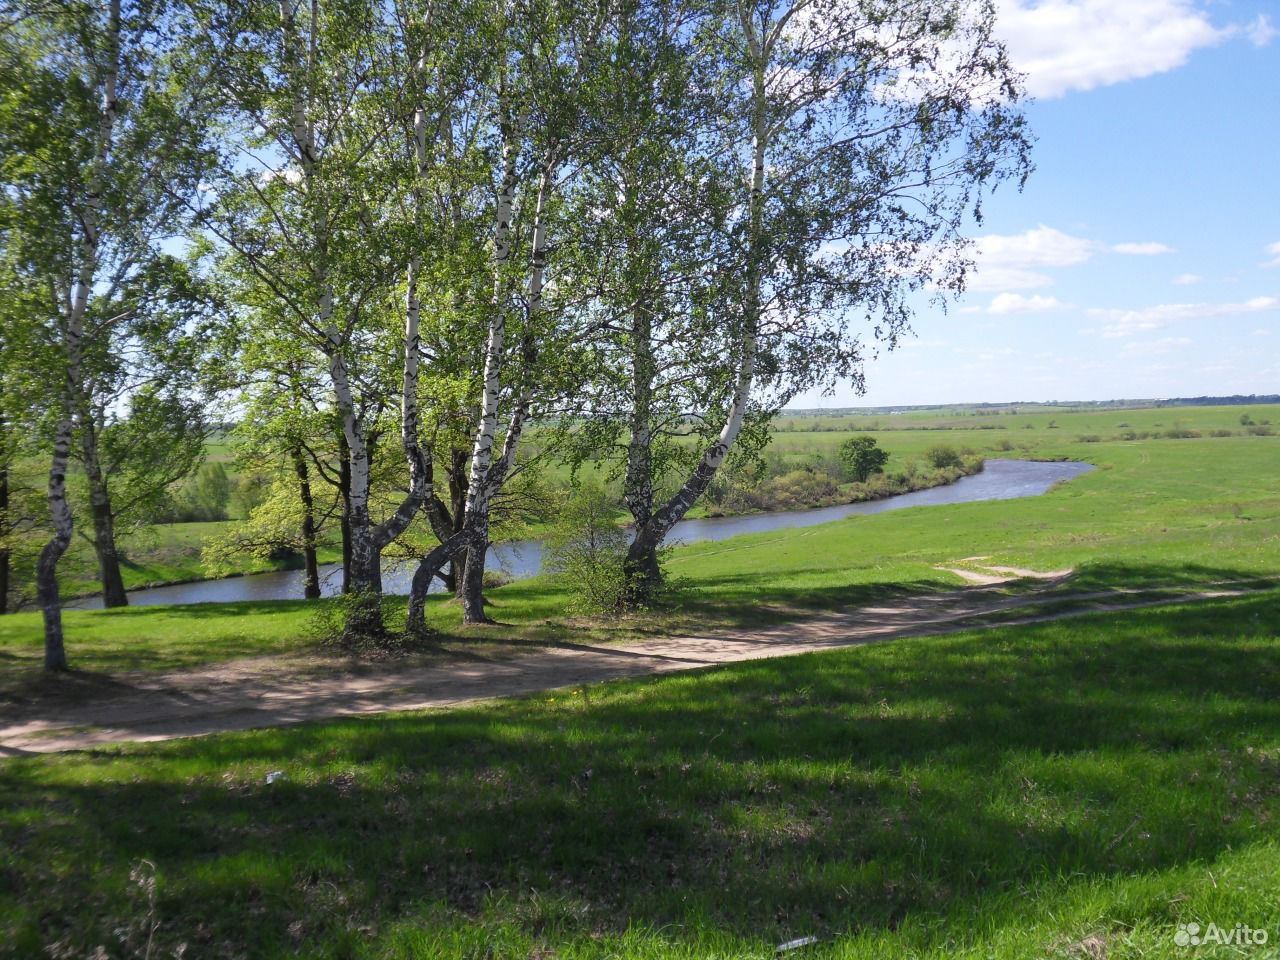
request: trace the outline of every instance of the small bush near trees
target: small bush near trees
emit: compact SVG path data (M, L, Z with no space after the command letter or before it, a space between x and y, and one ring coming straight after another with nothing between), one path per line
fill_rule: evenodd
M925 457L934 468L939 469L962 466L963 460L961 453L950 445L940 444L931 447L925 451Z
M161 507L156 517L156 522L169 523L220 521L228 519L227 508L231 498L232 486L230 478L223 464L215 461L206 464L192 477L168 497L168 502Z
M889 458L889 454L878 446L875 438L865 435L848 438L840 445L839 453L850 479L859 483L864 483L874 474L882 472Z
M572 590L574 611L582 613L600 613L618 609L624 604L625 586L623 567L629 543L628 533L617 524L618 507L601 486L584 484L575 489L564 504L545 542L545 565L548 570L559 574Z

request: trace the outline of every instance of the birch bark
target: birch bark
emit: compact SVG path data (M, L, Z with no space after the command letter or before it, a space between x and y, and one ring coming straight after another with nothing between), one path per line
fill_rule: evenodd
M120 51L121 13L120 0L111 0L108 5L101 96L95 142L81 222L78 270L69 300L65 305L61 320L66 380L62 399L65 413L55 430L46 497L54 533L42 549L37 564L37 591L45 628L45 667L49 670L67 669L56 568L70 543L74 525L65 483L77 411L84 409L82 356L85 318L98 267L105 173L116 117Z
M668 533L706 490L740 434L750 402L755 376L762 303L763 267L765 260L764 203L769 130L766 73L771 41L757 32L749 10L742 8L741 21L752 63L752 140L746 252L746 277L741 331L737 351L737 378L726 418L715 440L704 449L700 461L676 494L643 521L637 516L636 531L624 564L629 601L645 603L662 580L657 553ZM633 417L627 469L628 477L643 475L651 479L646 432L648 417L641 423ZM645 397L643 380L637 380L638 411ZM634 478L629 486L635 491L637 482ZM642 352L635 362L643 363Z

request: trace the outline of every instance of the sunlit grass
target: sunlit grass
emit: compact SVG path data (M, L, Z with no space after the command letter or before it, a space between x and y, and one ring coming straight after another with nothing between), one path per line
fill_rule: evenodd
M103 944L112 956L130 956L117 933L146 916L146 903L129 870L147 860L157 874L157 950L188 943L188 955L348 957L635 958L767 957L786 939L817 936L801 957L1087 957L1085 941L1096 937L1112 957L1171 957L1178 922L1273 924L1280 913L1280 655L1275 634L1280 596L1275 594L751 663L661 679L609 683L448 713L404 714L130 748L114 753L8 760L0 772L0 956L35 957L59 939L78 957Z

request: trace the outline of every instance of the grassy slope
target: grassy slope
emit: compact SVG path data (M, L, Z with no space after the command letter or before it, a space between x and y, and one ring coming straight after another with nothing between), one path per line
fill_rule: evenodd
M1115 437L1126 429L1151 432L1177 428L1199 430L1207 436L1213 430L1245 431L1238 421L1243 413L1258 422L1269 420L1280 425L1280 406L1257 405L1248 407L1168 408L1075 413L1058 411L992 416L920 413L869 417L781 418L770 449L797 468L816 454L835 459L840 443L850 435L871 430L891 456L886 471L901 472L911 461L923 463L926 449L943 443L992 456L1063 456L1067 451L1077 455L1091 445L1074 442L1079 436ZM206 576L200 557L202 542L225 531L232 522L169 524L148 527L124 540L122 547L128 560L122 571L129 589L150 585L197 580ZM98 591L95 561L90 545L78 537L62 566L62 585L66 596L84 596ZM233 466L226 438L215 437L208 445L208 459ZM239 571L245 574L283 568L283 563L245 560ZM549 477L567 483L571 472L565 467L549 467ZM534 525L510 531L515 538L539 535L541 531ZM322 560L329 563L341 559L333 546L326 548ZM707 511L697 505L690 516L702 516ZM815 425L823 429L799 429Z
M818 527L762 534L676 549L669 570L687 584L674 609L645 623L565 621L566 594L552 578L538 578L491 591L492 614L515 627L492 628L487 636L542 639L627 637L644 630L675 630L719 624L740 625L790 618L798 611L866 601L895 591L955 586L958 579L933 567L975 555L1039 569L1081 566L1080 587L1207 582L1280 572L1280 491L1274 480L1280 437L1234 437L1209 439L1043 444L1036 449L1044 456L1073 456L1098 462L1100 468L1040 498L917 509L851 519ZM312 609L299 601L67 613L66 619L71 659L83 669L164 668L304 646ZM0 617L0 680L29 669L40 654L40 626L36 614ZM457 607L437 598L429 607L432 622L448 636L461 637Z
M155 922L155 957L185 942L190 956L465 958L770 958L777 942L811 934L823 939L797 957L942 958L1098 957L1095 937L1114 958L1185 956L1172 942L1178 922L1272 925L1280 914L1280 655L1275 634L1280 595L1259 597L751 663L659 680L619 682L450 713L397 715L130 748L121 752L0 762L0 956L32 958L58 940L70 955L143 956L143 928ZM156 897L147 902L148 864L155 866ZM1196 957L1238 955L1201 948Z

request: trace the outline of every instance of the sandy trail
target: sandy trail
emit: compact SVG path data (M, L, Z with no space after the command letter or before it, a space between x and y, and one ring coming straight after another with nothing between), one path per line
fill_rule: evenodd
M776 627L659 639L622 646L564 644L513 657L485 658L482 646L473 657L417 666L391 662L353 671L339 668L308 672L298 663L276 658L245 659L184 672L123 674L89 700L36 702L0 712L0 757L98 748L118 743L165 740L228 731L279 726L319 719L451 706L610 679L691 670L720 664L852 646L907 636L933 635L984 626L973 619L999 613L998 626L1034 623L1103 610L1119 610L1238 595L1249 591L1225 589L1120 604L1099 602L1118 595L1113 592L1065 597L1033 593L1011 597L986 586L913 597L881 605L843 610ZM1075 605L1071 611L1037 612L1028 608L1053 600L1069 600Z

